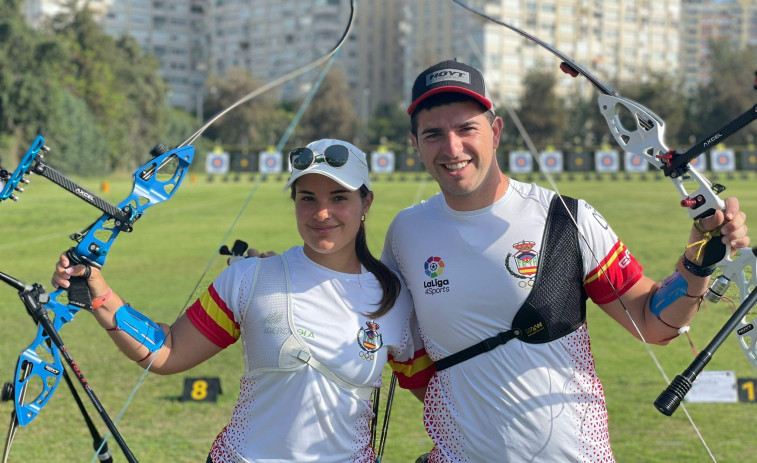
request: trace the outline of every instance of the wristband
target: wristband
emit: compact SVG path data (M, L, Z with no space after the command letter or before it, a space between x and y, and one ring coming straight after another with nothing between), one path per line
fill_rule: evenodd
M102 296L95 299L91 301L91 306L92 310L96 309L102 306L112 294L112 289L108 288L107 292Z
M707 277L713 274L717 267L703 267L696 264L689 260L684 253L681 261L683 266L687 271L696 276L701 277Z

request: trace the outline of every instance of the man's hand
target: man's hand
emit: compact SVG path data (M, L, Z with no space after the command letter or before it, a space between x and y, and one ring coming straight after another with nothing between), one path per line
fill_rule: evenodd
M247 257L255 257L264 258L274 256L278 254L274 251L270 251L262 252L262 253L258 250L254 248L251 248L247 250Z
M746 219L746 215L740 210L738 200L734 197L730 197L725 200L726 207L724 211L716 211L713 215L698 220L692 228L689 241L690 244L701 242L704 237L705 233L719 229L720 236L719 238L723 243L731 246L732 253L741 248L747 247L750 243L750 239L747 235L748 229L745 223ZM687 258L694 262L701 261L701 259L696 259L697 249L695 245L686 250Z

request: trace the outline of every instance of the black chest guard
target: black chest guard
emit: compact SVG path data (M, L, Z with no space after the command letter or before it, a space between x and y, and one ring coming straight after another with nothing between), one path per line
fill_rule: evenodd
M565 202L570 210L570 215L556 194L551 201L542 241L543 245L539 264L533 287L528 297L514 317L511 329L500 333L477 344L435 362L437 371L443 370L468 359L491 350L515 338L527 343L536 344L554 341L578 329L584 322L586 315L586 296L583 286L583 269L577 229L571 217L576 217L577 207L577 200L563 195Z

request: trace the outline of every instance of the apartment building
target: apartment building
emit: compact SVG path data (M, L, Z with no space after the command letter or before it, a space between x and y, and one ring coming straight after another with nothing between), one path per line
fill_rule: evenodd
M681 72L685 80L685 87L690 90L700 84L710 82L712 78L712 71L709 54L709 44L711 40L728 40L736 47L757 46L757 1L753 0L683 0L680 56Z
M170 85L169 103L191 112L200 111L205 79L210 72L223 75L235 66L247 69L254 78L266 82L308 63L332 49L346 27L351 0L89 0L106 31L112 35L129 34L162 62L161 74ZM757 7L754 0L467 0L468 4L536 36L549 43L610 85L649 80L653 72L682 73L692 85L710 78L706 62L706 44L709 37L729 36L740 46L757 43ZM361 118L369 117L379 103L407 101L416 73L438 60L455 58L483 69L494 100L515 101L522 95L524 77L533 68L550 70L556 74L559 90L564 96L579 91L589 93L592 89L583 79L571 79L559 70L559 61L551 54L512 31L477 16L448 0L358 0L356 26L335 62L346 77L353 105ZM282 99L298 99L309 92L318 74L317 69L276 89ZM24 9L32 23L60 8L64 0L25 0Z
M589 0L496 0L487 2L486 12L541 39L578 63L601 80L613 85L626 81L645 82L653 71L676 73L678 69L679 28L681 19L681 0L619 0L611 1ZM513 32L493 23L485 24L483 49L485 73L496 99L517 100L523 89L523 78L533 68L552 70L557 77L558 92L566 96L577 91L588 92L590 88L585 81L570 78L559 70L559 60L544 49Z

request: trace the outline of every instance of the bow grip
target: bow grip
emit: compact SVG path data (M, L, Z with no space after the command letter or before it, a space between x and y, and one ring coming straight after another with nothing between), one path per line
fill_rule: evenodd
M702 261L701 265L704 267L710 267L722 261L729 255L731 250L730 247L723 243L720 238L722 236L719 231L711 231L711 237L704 246L702 254ZM710 208L695 218L697 220L715 215L715 209Z
M65 253L72 265L84 264L87 268L86 276L72 276L69 281L70 283L68 290L68 304L81 309L91 311L91 296L87 280L89 273L89 267L93 265L99 268L100 266L95 263L91 262L79 257L74 250L77 248L71 248Z

